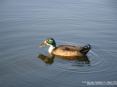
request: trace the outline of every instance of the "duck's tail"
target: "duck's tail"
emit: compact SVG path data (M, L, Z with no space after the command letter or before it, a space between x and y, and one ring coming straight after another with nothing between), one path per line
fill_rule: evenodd
M91 48L91 46L92 45L88 44L84 46L83 46L80 52L84 54L87 54Z

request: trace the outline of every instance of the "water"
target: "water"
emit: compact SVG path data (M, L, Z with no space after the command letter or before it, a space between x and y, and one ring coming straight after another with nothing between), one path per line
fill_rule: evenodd
M86 87L91 85L87 85L86 81L117 81L117 54L117 24L117 0L96 0L98 1L92 0L1 0L0 3L0 87ZM39 48L39 45L43 39L48 37L52 37L60 44L64 43L69 44L84 44L90 43L92 46L92 50L88 53L88 57L90 61L90 64L83 64L77 61L71 61L55 58L53 64L45 64L42 60L37 58L40 53L47 53L47 48ZM107 87L107 85L102 85L103 87ZM117 85L108 85L114 87Z

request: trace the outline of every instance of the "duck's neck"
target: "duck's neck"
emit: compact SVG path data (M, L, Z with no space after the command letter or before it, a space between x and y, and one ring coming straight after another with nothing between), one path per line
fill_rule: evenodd
M49 49L48 50L48 51L51 55L52 52L55 47L56 46L50 45Z

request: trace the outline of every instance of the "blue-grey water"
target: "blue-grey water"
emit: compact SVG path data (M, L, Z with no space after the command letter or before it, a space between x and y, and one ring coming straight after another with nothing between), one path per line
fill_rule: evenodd
M109 86L116 87L117 85L117 0L0 0L0 87L84 87L93 85L93 83L91 85L90 81L94 82L95 81L99 81L101 82L106 81L102 84L98 83L94 83L94 85L99 85L97 86L103 85L100 87L111 87ZM40 53L46 53L47 48L39 48L39 45L43 39L48 37L54 37L58 44L66 43L67 44L86 44L88 43L92 45L92 50L88 53L88 57L90 61L90 65L84 64L77 64L77 61L73 61L63 60L56 57L53 64L45 64L41 59L37 58ZM89 84L86 83L89 81ZM110 83L106 84L110 81Z

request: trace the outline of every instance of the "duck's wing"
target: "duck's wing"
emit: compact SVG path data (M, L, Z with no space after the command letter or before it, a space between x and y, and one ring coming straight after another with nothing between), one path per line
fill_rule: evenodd
M67 45L59 45L56 49L60 50L69 51L79 51L83 48L79 46L80 47L77 46Z
M53 54L55 55L62 56L70 56L68 57L72 56L70 57L78 56L82 56L81 51L80 53L81 48L76 46L68 45L61 45L57 47L53 50Z
M57 47L58 50L71 51L78 51L85 54L91 49L91 45L89 44L88 44L84 46L78 46L66 45L61 45Z
M81 47L79 46L65 45L61 45L57 47L53 50L52 54L60 56L68 56L72 58L72 57L77 56L81 57L86 54L89 50L89 47L85 46Z

